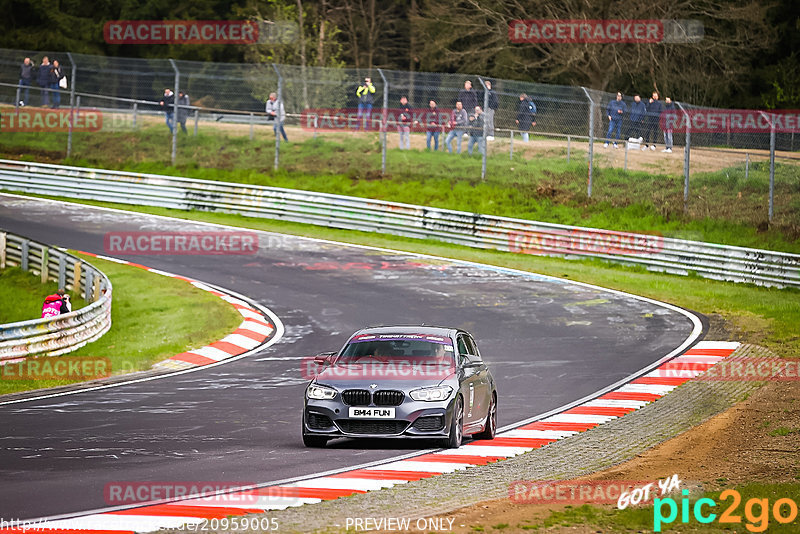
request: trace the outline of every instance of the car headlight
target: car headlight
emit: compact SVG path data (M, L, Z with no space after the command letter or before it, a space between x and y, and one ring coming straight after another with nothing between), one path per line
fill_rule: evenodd
M409 395L413 400L420 401L440 401L445 400L449 397L453 390L450 386L438 386L436 387L423 388L410 391Z
M308 399L323 400L329 400L335 398L337 394L336 390L328 387L317 385L310 385L307 389L306 394Z

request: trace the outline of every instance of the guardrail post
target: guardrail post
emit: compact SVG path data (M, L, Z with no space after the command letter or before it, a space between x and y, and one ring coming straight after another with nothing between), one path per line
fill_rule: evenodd
M42 284L46 283L49 278L49 249L46 247L42 247L41 258L40 276Z
M59 254L58 277L58 288L65 288L66 284L66 258L63 254Z
M135 102L133 103L132 124L133 129L136 129L137 125L138 104L139 103Z
M383 81L383 99L381 121L381 143L382 145L381 170L382 175L386 173L387 138L388 122L387 118L388 108L388 97L389 85L388 81L384 75L381 68L376 69Z
M0 269L5 269L6 265L6 258L7 234L4 232L0 232Z
M278 78L277 96L278 108L276 120L276 125L278 129L275 132L275 146L274 165L274 169L276 172L279 168L280 140L281 136L280 129L282 127L281 116L281 108L286 109L282 99L282 94L283 78L277 66L273 63L272 65Z
M588 177L587 194L590 199L592 195L593 179L593 153L594 131L594 102L589 93L585 87L581 87L589 101L589 138L588 161Z
M748 180L749 178L749 174L750 160L749 153L746 153L746 157L745 176L745 180Z
M29 251L29 241L26 239L22 240L20 249L21 251L21 258L20 267L23 271L27 271L29 266L29 257L28 259Z
M172 66L175 73L174 84L173 116L172 133L171 164L174 166L176 162L177 149L178 103L178 97L180 86L180 72L174 60L170 58L169 61Z
M86 278L84 290L84 300L87 302L91 302L92 291L94 280L94 272L90 269L86 269Z
M488 125L486 121L486 111L488 107L489 90L486 86L485 81L479 76L478 78L484 90L483 109L484 116L482 136L483 152L482 157L481 180L485 182L488 148L487 133ZM481 145L479 142L479 149Z
M70 117L68 129L68 135L66 156L68 159L71 155L72 149L73 121L73 112L75 100L76 74L77 66L71 53L67 52L67 56L72 66L71 77L68 81L70 88Z
M685 136L684 159L684 213L688 213L690 170L691 133L691 129L690 127L691 121L690 116L681 103L676 101L676 103L684 114L686 119Z
M571 162L570 161L571 149L571 137L569 134L567 137L567 163Z
M80 294L81 289L82 267L82 262L79 261L74 264L73 269L72 291L75 293Z

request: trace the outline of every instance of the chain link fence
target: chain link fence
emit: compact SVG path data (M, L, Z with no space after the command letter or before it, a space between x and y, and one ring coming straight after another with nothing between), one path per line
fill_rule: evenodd
M155 147L154 159L164 159L165 153L175 165L183 131L196 136L200 128L220 128L227 134L263 138L275 143L274 169L281 168L281 125L292 141L324 136L345 141L355 151L365 151L365 145L347 142L356 134L380 144L369 164L375 173L410 171L421 164L406 157L387 158L387 152L406 148L470 153L475 160L463 178L475 179L514 173L513 163L541 157L562 158L570 165L586 167L586 195L592 197L599 168L652 172L656 166L660 172L684 176L684 209L688 209L691 178L723 169L734 177L731 187L753 182L753 176L769 175L768 210L770 221L774 213L776 164L779 178L797 187L800 140L796 138L800 125L738 127L730 121L723 125L697 127L697 119L730 114L732 110L714 110L676 101L673 128L666 127L662 116L646 115L639 121L635 120L633 95L624 95L622 121L609 122L609 103L616 100L615 94L578 87L551 85L493 78L477 75L265 64L239 64L109 57L70 53L0 49L0 102L2 115L18 114L29 108L52 104L56 93L62 108L69 109L66 155L73 156L73 119L92 109L103 113L103 131L139 128L160 122L171 129L171 141ZM33 81L26 83L20 79L22 59L29 56L38 68L44 55L60 61L67 88L38 83L35 68ZM469 121L481 106L484 120L458 126L453 124L455 103L461 100ZM264 109L272 92L283 105L285 116L272 116ZM357 91L369 77L373 85L361 99ZM165 88L176 94L163 105ZM770 125L775 115L757 112ZM641 100L646 106L651 95L642 93ZM189 100L177 99L181 91ZM670 144L664 133L673 135Z

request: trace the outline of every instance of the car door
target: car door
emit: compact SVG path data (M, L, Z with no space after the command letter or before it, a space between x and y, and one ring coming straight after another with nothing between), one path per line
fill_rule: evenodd
M491 402L491 386L488 367L481 357L476 344L471 336L466 335L465 340L468 346L469 355L471 364L474 368L474 393L473 413L476 422L482 422L488 414L489 406Z
M474 356L471 352L474 351L474 344L471 344L466 334L459 334L457 337L457 346L459 362L459 366L462 374L462 378L460 386L460 391L464 400L464 426L466 430L476 422L479 418L479 414L475 409L475 400L478 393L479 367L475 365Z

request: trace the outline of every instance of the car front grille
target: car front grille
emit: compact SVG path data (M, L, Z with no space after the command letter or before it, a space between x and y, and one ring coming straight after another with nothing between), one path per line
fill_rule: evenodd
M393 435L402 433L406 429L409 424L405 421L397 421L393 420L389 421L358 420L350 419L343 419L336 422L342 432L351 434Z
M342 393L342 397L345 404L352 406L368 406L371 402L371 393L367 390L346 390Z
M327 429L333 426L333 424L331 420L328 416L311 412L307 413L307 423L308 427L312 429L319 430Z
M434 431L442 429L444 425L444 417L440 415L436 416L426 416L420 417L414 422L413 427L414 429L422 431Z
M388 390L384 391L376 391L373 395L373 401L376 406L399 406L403 401L405 397L404 393L400 391Z

